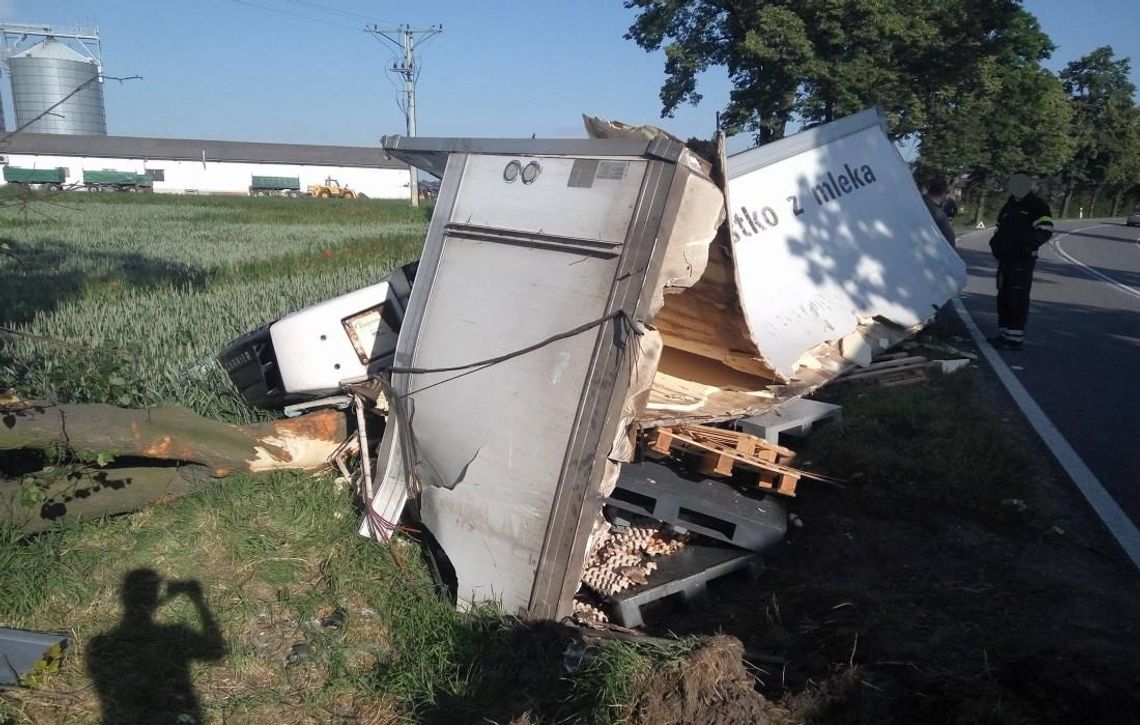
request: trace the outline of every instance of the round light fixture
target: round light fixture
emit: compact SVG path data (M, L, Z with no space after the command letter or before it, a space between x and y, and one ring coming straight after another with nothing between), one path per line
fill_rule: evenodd
M516 160L511 160L504 169L503 175L504 180L508 183L515 181L519 176L522 169L520 162Z
M528 184L532 183L537 179L541 172L541 165L536 161L531 161L523 168L521 174L523 183Z

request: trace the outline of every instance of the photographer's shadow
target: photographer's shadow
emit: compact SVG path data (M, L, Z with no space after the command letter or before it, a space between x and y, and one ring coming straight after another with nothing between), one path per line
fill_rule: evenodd
M202 723L204 719L190 676L190 661L218 661L226 655L226 647L215 618L206 604L199 581L172 581L167 584L165 596L160 596L162 577L150 569L135 569L124 576L121 592L123 611L119 626L95 637L87 646L87 667L102 704L102 722L108 725L122 723ZM157 607L184 593L196 607L200 625L200 631L181 624L160 624L154 621Z

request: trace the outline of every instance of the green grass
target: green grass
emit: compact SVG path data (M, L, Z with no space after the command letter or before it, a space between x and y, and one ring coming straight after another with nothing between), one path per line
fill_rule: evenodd
M427 220L425 211L399 202L73 194L48 196L0 205L0 236L8 247L0 257L0 324L22 334L0 336L0 389L10 388L26 397L55 402L103 402L128 405L179 404L206 415L241 422L262 417L241 402L211 358L231 339L298 308L374 283L394 267L418 256Z
M918 520L937 520L954 510L1005 522L1017 512L1001 502L1015 498L1032 498L1035 476L1018 443L1011 440L982 400L974 375L968 371L937 377L924 384L881 389L847 386L825 391L823 398L844 405L843 421L823 428L808 439L798 458L811 461L814 468L860 485L859 507L865 511L886 510Z
M121 584L128 572L150 568L166 579L199 581L226 644L222 660L192 663L191 670L202 707L214 722L325 722L342 718L362 722L478 720L489 714L506 721L529 712L563 722L611 722L621 713L634 677L665 658L662 652L619 643L596 648L575 673L562 672L568 633L558 625L526 625L485 604L463 615L439 598L416 545L405 540L391 552L356 535L358 516L350 495L324 478L282 473L267 478L231 477L189 497L110 520L69 524L25 540L12 532L0 532L0 624L69 633L73 644L62 668L37 689L12 693L0 703L0 722L96 722L101 703L85 665L92 641L119 624ZM19 333L0 336L0 389L47 401L100 402L133 406L175 403L223 420L248 421L265 415L246 407L211 358L228 340L292 310L368 284L418 255L428 216L401 203L110 195L65 195L0 202L0 324ZM160 624L202 628L190 599L175 597L157 610ZM323 630L313 622L339 606L349 614L343 630ZM297 641L312 647L312 659L287 667L285 658ZM172 640L146 643L143 650L179 651L184 645Z
M425 222L422 212L396 202L362 201L355 203L315 200L206 198L149 196L114 197L114 202L78 195L43 198L31 203L32 214L25 214L20 205L0 208L0 235L18 241L17 250L33 259L41 254L64 263L64 269L98 273L117 270L126 262L178 267L199 272L240 269L251 264L284 257L306 257L362 240L398 241L422 237Z
M226 657L219 663L197 663L193 669L199 695L217 720L322 722L348 692L354 700L395 712L370 676L381 659L393 657L381 617L394 595L426 597L426 572L407 546L402 570L383 549L355 535L356 516L349 496L326 479L284 474L264 479L237 477L168 506L157 506L128 518L70 526L22 542L11 536L0 544L0 564L5 572L5 585L0 593L0 619L10 626L68 631L75 641L62 669L43 686L47 693L84 687L87 681L84 665L85 647L95 635L115 627L119 614L119 585L127 571L150 567L168 580L197 580L202 586L226 641ZM35 721L44 716L46 703L30 692L0 708L7 716ZM159 622L200 627L189 600L178 598L159 609ZM86 693L65 712L56 714L60 721L93 722L98 711L97 693ZM311 621L340 606L349 613L343 630L323 631ZM287 669L285 659L294 642L307 641L315 652L312 661Z
M613 722L620 712L635 676L685 652L691 643L668 648L617 643L599 648L575 674L562 671L567 632L556 624L524 625L485 605L461 615L439 597L414 544L396 544L398 555L355 534L358 518L349 495L329 480L297 474L280 474L265 478L237 476L181 500L116 519L68 525L25 541L11 532L0 535L0 569L5 573L0 595L0 621L7 626L69 633L73 642L61 669L35 688L0 701L0 722L97 722L101 698L91 687L85 665L91 640L119 624L121 583L127 573L142 568L153 569L167 581L199 581L226 643L221 660L191 665L196 693L213 722L326 722L340 715L374 723L413 719L438 722L473 721L494 713L505 721L530 711L560 722ZM158 608L158 623L202 628L190 599L180 596ZM340 630L321 629L315 622L338 606L348 613ZM312 660L288 666L285 659L297 641L312 647Z

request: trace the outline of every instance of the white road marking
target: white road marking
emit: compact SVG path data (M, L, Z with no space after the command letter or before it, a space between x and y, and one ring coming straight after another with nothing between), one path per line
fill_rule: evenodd
M1118 289L1139 299L1140 299L1140 291L1113 278L1093 268L1066 252L1061 245L1061 240L1075 233L1107 226L1117 226L1108 224L1099 224L1072 230L1053 237L1049 243L1060 255L1070 262L1080 267L1089 273L1111 284Z
M1054 455L1135 566L1140 569L1140 532L1052 422L985 338L960 299L956 296L953 301L954 307L975 342L1005 387L1044 443L1048 446Z

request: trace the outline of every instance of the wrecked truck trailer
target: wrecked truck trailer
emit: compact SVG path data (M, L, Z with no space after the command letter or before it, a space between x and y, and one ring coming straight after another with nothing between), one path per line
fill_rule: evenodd
M616 484L620 465L635 459L638 431L659 426L728 421L779 408L914 332L965 283L965 267L938 232L900 156L886 137L880 113L871 110L723 160L715 171L673 138L613 124L602 139L575 141L385 138L387 153L444 178L393 360L389 422L378 455L370 519L392 527L412 495L421 523L432 533L455 572L458 601L498 599L508 611L546 619L569 615L592 541L604 530L601 507ZM723 188L713 181L718 171L728 178Z
M617 433L627 429L639 404L628 396L640 392L656 361L655 351L640 344L669 284L678 288L699 278L704 253L722 221L722 194L699 159L677 141L661 136L651 139L537 140L387 139L388 153L443 175L441 189L398 342L391 377L390 413L376 468L377 498L400 499L380 508L390 523L398 517L410 478L418 490L418 517L443 549L456 573L459 601L497 599L507 611L546 619L567 615L606 488L612 488L618 468L606 460Z

